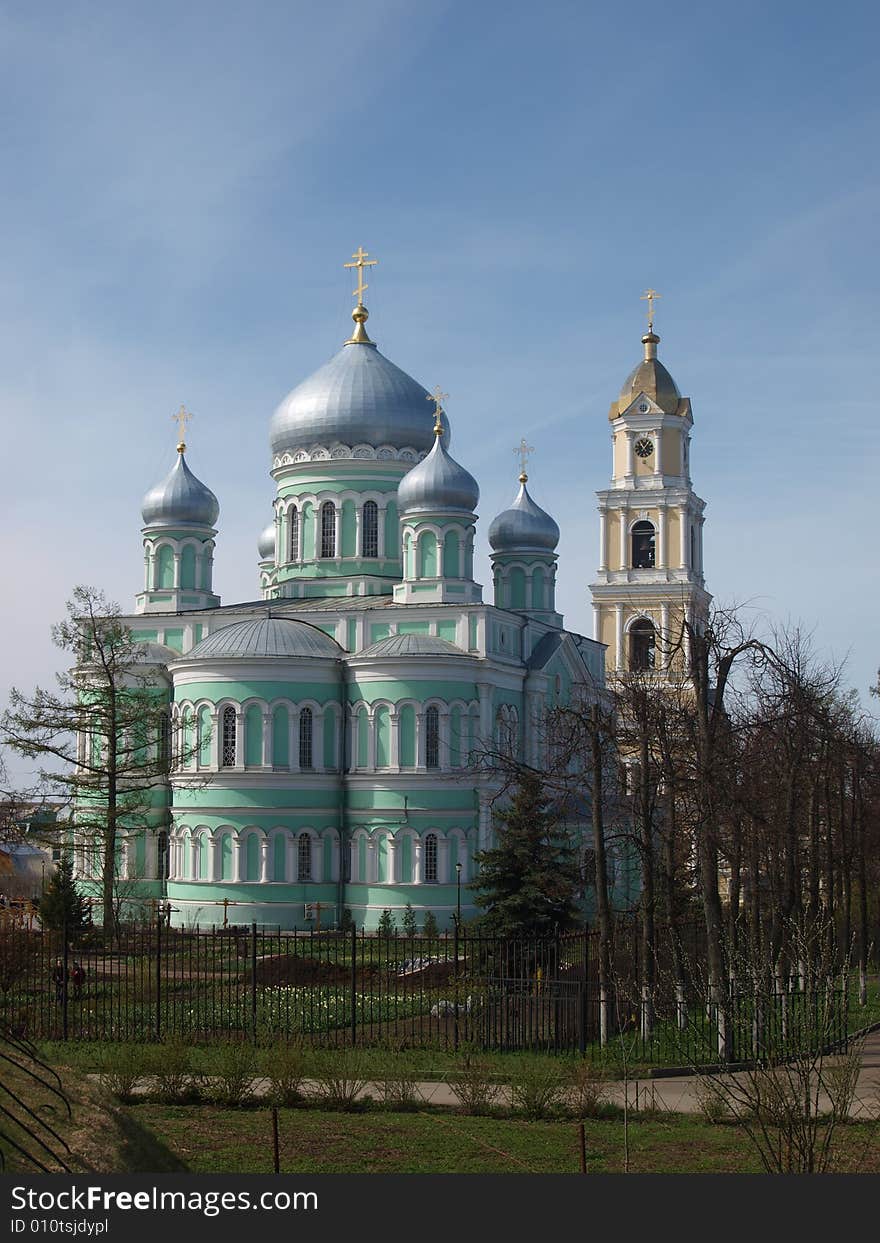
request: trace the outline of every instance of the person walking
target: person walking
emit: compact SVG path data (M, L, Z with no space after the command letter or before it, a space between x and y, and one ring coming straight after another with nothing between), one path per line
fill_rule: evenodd
M76 959L71 972L71 979L73 986L73 992L74 998L78 1000L81 996L86 977L86 973L84 968L80 961Z
M51 974L51 979L54 985L56 1001L62 1005L64 998L64 991L66 982L64 965L61 959L57 959Z

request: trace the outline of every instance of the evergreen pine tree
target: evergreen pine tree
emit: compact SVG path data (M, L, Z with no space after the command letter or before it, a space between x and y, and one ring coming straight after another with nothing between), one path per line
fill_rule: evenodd
M73 875L73 860L65 854L61 859L41 899L39 910L42 925L45 929L59 931L65 928L70 933L83 929L89 922L88 902L79 891Z
M416 935L417 931L417 922L415 912L411 902L407 902L401 919L402 929L405 936L412 937Z
M388 938L393 937L396 930L396 926L395 921L390 909L386 908L382 911L378 924L377 931L380 936Z
M439 936L439 929L436 918L431 910L427 910L424 915L422 930L422 935L429 940L436 940Z
M497 846L476 856L480 870L472 886L477 904L486 910L486 922L493 931L502 936L542 936L572 928L579 920L576 895L581 883L575 847L551 809L540 778L537 774L523 773L508 808L496 814Z

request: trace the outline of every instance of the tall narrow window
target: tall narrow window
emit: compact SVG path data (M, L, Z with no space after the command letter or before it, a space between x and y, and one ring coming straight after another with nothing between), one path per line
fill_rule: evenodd
M236 762L236 711L233 706L229 705L223 709L222 726L222 744L221 767L234 767Z
M167 713L163 713L159 718L158 727L157 750L157 766L160 771L166 771L170 764L171 752L171 722Z
M168 879L170 874L169 869L169 847L168 832L161 829L157 835L157 879L161 880Z
M438 879L437 852L437 835L433 833L428 833L424 840L424 879L425 883L436 883Z
M426 710L425 717L426 741L426 767L430 769L439 769L439 712L437 706L431 706Z
M288 543L289 554L288 560L295 563L299 558L299 514L296 506L292 506L288 512L289 545Z
M651 568L655 566L655 530L652 523L645 521L640 521L634 524L631 534L632 550L632 568Z
M307 707L301 710L299 721L299 768L307 770L312 769L313 765L313 714L311 709Z
M378 507L375 501L369 500L364 503L362 514L361 539L361 555L365 558L376 558L378 554Z
M303 833L298 836L297 846L298 878L301 881L310 881L312 877L312 840L309 834Z
M334 504L326 501L321 507L321 558L334 558L336 554L336 513Z
M652 670L655 666L656 637L654 626L650 620L642 618L633 624L630 630L630 667L631 671Z

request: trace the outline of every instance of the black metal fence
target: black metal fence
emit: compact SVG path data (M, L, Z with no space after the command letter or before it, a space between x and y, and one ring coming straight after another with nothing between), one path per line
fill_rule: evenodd
M674 976L667 953L658 952L654 983L647 993L639 974L637 930L622 925L615 939L614 998L602 1000L597 977L597 936L589 929L544 940L503 940L462 931L441 937L367 936L363 932L291 934L252 925L201 932L138 924L109 941L96 929L68 938L8 924L0 927L0 1017L17 1032L33 1039L130 1042L178 1039L196 1043L228 1039L266 1041L299 1038L324 1045L391 1043L398 1046L577 1052L591 1057L666 1065L747 1060L807 1038L829 1044L846 1040L846 996L841 988L796 989L758 999L752 993L731 991L721 1005L708 1005L698 982ZM699 929L683 931L679 959L699 962Z

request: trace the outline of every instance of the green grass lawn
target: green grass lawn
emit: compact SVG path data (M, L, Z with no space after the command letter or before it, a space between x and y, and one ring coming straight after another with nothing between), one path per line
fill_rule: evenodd
M530 1121L436 1113L333 1113L315 1109L283 1109L279 1111L281 1170L285 1173L579 1173L579 1141L575 1122ZM206 1106L143 1105L130 1106L127 1112L140 1130L150 1135L190 1171L202 1173L268 1173L272 1171L272 1133L268 1109L232 1110ZM736 1125L710 1125L698 1119L669 1115L661 1118L639 1119L629 1125L630 1171L645 1173L755 1173L762 1168L745 1135ZM624 1128L621 1119L586 1121L587 1172L611 1173L624 1171ZM841 1170L880 1172L880 1151L876 1135L866 1155L861 1155L869 1130L852 1124L841 1129L837 1155Z

